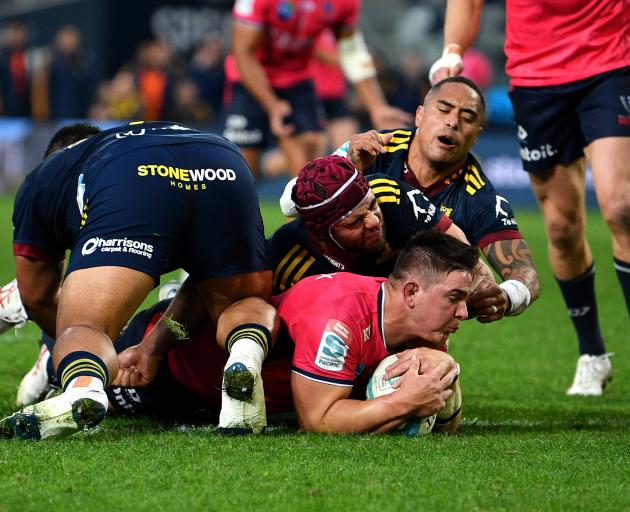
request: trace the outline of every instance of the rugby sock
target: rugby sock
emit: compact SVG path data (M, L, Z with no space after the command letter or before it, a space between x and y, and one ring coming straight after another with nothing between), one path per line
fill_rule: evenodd
M614 257L614 265L617 275L619 281L621 285L623 293L628 310L630 315L630 263L622 261Z
M263 361L267 354L271 343L271 333L267 328L259 324L253 323L240 325L231 331L227 338L226 344L226 348L230 355L226 368L236 360L246 359L252 363L252 367L260 373Z
M556 278L575 329L578 339L580 354L600 355L605 353L605 348L599 325L594 285L595 268L594 263L585 273L572 280L561 280Z
M87 379L76 381L80 377L86 377L100 381L100 385L101 389L107 387L109 380L109 375L107 367L103 361L97 356L89 352L83 351L76 351L68 354L62 359L57 369L57 377L64 392L73 384L72 388L77 388L82 386L76 384L82 382L90 385Z

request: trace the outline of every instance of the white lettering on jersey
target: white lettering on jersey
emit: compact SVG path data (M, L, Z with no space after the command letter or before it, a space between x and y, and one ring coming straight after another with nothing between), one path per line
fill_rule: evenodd
M338 372L343 370L348 349L347 343L337 334L331 331L327 330L323 332L318 351L316 356L315 363L321 369L333 372Z

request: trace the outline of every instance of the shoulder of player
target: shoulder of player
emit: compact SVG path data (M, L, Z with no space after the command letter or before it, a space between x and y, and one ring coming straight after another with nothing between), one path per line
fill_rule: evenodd
M404 185L397 179L387 174L381 173L376 173L366 176L370 187L378 203L381 208L386 207L389 205L400 205L401 193Z
M390 140L385 146L386 152L391 153L408 150L408 149L414 134L414 130L410 128L398 128L400 129L378 131L381 134L392 134L392 138Z
M272 236L268 243L269 251L272 261L273 274L272 281L273 290L277 293L284 292L305 277L311 275L315 272L327 270L320 265L315 264L322 261L317 253L311 246L304 233L305 228L300 220L296 219L278 229Z

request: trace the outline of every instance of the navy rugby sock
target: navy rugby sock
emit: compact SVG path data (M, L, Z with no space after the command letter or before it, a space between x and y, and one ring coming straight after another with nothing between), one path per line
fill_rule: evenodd
M599 325L594 283L595 269L594 263L585 273L572 280L561 280L556 278L575 329L578 339L580 354L600 355L605 353L605 348Z
M268 353L271 343L271 332L265 327L256 323L248 323L246 324L241 324L232 330L227 337L225 346L228 353L231 353L233 345L238 341L244 339L248 339L253 341L261 347L265 358Z
M103 382L103 388L107 387L109 379L108 369L104 362L97 356L89 352L83 351L77 351L67 354L61 361L57 369L57 378L61 385L63 391L65 391L69 383L77 377L82 376L94 377Z
M614 265L623 293L628 311L630 315L630 263L622 261L614 257Z

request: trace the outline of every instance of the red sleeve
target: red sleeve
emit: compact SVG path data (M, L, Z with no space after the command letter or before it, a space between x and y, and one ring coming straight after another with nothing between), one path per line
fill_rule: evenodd
M360 346L360 335L355 330L348 319L355 317L345 309L345 314L331 302L317 304L317 308L302 308L297 313L294 308L287 325L289 334L295 345L292 367L292 371L312 380L334 385L352 387L354 383L359 356ZM281 307L279 311L281 317L283 312ZM358 311L356 316L360 318L361 314Z
M337 3L339 10L339 15L336 21L336 28L338 29L357 28L358 26L360 12L361 2L360 0L338 0Z

